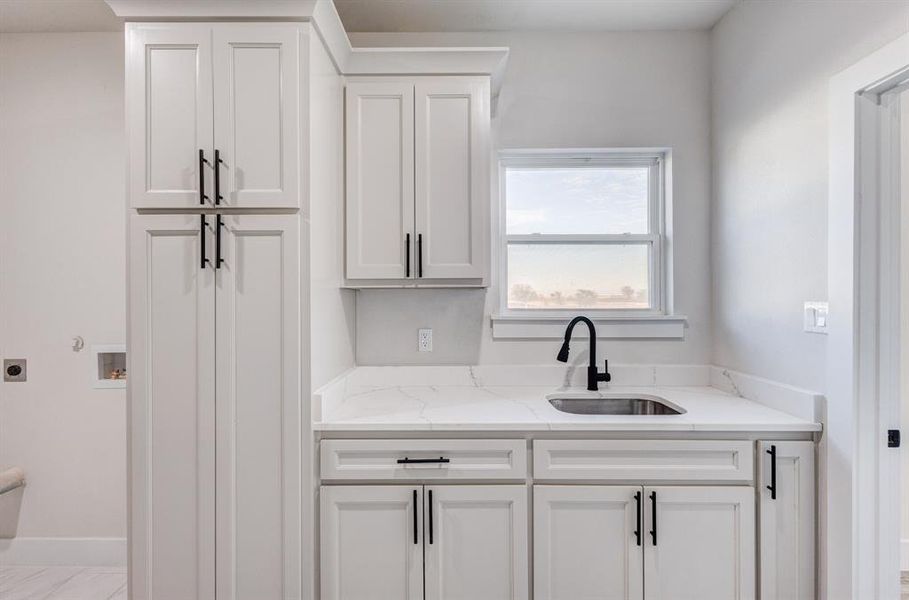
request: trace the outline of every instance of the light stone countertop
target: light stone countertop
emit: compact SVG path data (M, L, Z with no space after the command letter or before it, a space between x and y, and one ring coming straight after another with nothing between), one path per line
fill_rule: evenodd
M374 370L365 375L358 369L316 393L314 401L320 403L321 418L314 419L313 428L318 431L534 431L749 432L816 432L822 430L820 424L707 385L601 385L601 393L589 392L568 378L562 385L541 385L540 376L530 377L532 385L500 385L502 376L480 376L471 368L466 380L460 380L455 371L443 372L441 367L414 367L407 369L389 367L384 371ZM548 395L566 393L595 397L603 395L640 394L660 397L686 411L679 415L579 415L560 412L549 404Z

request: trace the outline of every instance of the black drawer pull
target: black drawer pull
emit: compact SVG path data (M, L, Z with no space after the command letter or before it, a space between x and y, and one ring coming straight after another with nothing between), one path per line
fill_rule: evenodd
M771 484L765 487L770 491L771 499L776 500L777 490L777 470L776 449L776 445L771 445L769 450L765 451L770 455L771 467Z
M413 490L413 543L418 545L418 527L417 504L417 490Z
M636 504L636 528L634 533L636 540L636 545L640 547L642 543L641 538L642 503L642 493L638 490L634 496Z
M397 459L397 464L445 464L450 463L450 459L442 457L437 458L415 459L405 457L401 459Z
M429 506L428 511L429 515L428 519L429 537L429 542L431 545L434 543L433 528L433 493L431 489L428 492L428 498Z
M652 528L650 532L652 539L653 546L657 546L657 501L656 492L652 490L650 497L652 504Z

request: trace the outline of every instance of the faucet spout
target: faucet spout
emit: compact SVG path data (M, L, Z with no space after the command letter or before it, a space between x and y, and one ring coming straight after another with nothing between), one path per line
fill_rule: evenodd
M588 318L584 316L577 316L571 320L566 329L563 343L557 355L557 360L561 362L567 362L570 349L569 344L574 328L580 321L587 325L589 332L589 354L588 377L587 389L591 391L598 391L598 381L608 382L612 379L608 371L608 361L605 361L605 368L604 373L599 373L596 366L596 331L594 323Z

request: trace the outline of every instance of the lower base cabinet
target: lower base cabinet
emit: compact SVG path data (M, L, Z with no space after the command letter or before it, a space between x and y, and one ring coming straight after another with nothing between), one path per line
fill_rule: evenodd
M321 587L323 600L460 600L522 600L529 597L527 518L527 493L525 485L371 486L321 486Z
M748 600L755 596L755 524L753 488L742 486L562 486L536 485L534 491L534 599L541 600L625 599L630 600Z

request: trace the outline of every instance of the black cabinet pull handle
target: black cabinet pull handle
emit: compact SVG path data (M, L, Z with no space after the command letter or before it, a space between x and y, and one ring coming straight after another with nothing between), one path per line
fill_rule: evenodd
M405 240L406 249L405 253L406 257L406 277L410 278L410 233L406 233Z
M221 256L221 230L224 225L222 219L222 215L216 215L216 253L215 268L220 270L222 262L224 262Z
M200 205L205 205L205 202L208 198L205 193L205 180L204 165L209 162L204 158L204 149L199 149L198 157L199 159L198 163L199 179L199 201Z
M205 269L206 264L211 264L206 255L206 233L207 221L205 216L203 213L200 217L200 236L201 258L200 265L201 269Z
M641 538L641 530L642 508L641 501L642 503L642 493L639 491L637 491L634 496L636 504L636 528L634 533L636 540L636 545L640 547L642 543Z
M431 545L434 543L433 526L433 493L431 488L428 493L429 513L428 518L429 538L429 542Z
M422 234L418 234L418 277L423 278L423 269L422 248L423 247L422 240Z
M450 463L450 459L442 457L436 458L416 459L412 459L405 457L401 459L397 459L397 464L441 464Z
M777 489L776 476L777 470L776 449L776 445L771 445L769 450L765 451L770 455L771 467L771 484L765 487L770 491L771 499L776 500Z
M657 546L657 507L656 492L652 490L650 497L652 504L652 528L650 532L652 539L653 546Z
M220 165L224 162L220 157L220 151L216 149L215 151L213 169L214 167L214 197L216 206L220 204L223 197L220 192Z
M418 544L418 527L417 504L417 491L415 488L413 491L413 542L415 545Z

